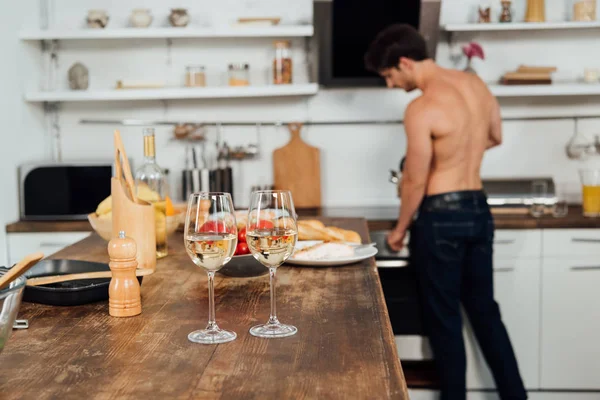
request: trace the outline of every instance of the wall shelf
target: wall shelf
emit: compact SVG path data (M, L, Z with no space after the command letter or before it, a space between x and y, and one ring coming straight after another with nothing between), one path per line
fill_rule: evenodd
M443 31L450 32L474 32L497 31L520 31L543 30L589 29L600 28L600 21L585 22L557 21L559 22L528 23L526 22L504 23L476 23L454 24L448 24L441 27Z
M318 93L318 84L314 83L302 84L258 86L239 87L187 88L134 89L99 90L77 91L36 91L26 93L25 98L26 102L73 102L96 101L118 101L153 100L200 99L236 98L271 97L298 96L309 96Z
M489 84L490 89L496 97L518 97L563 96L587 96L600 95L600 83L593 84L583 83L555 83L548 85L511 85Z
M238 26L215 28L201 28L187 27L183 28L165 27L154 28L78 29L25 30L20 33L20 39L25 41L42 40L80 40L103 39L160 39L183 38L211 38L276 37L313 37L314 29L312 25L277 25L264 27L250 26Z

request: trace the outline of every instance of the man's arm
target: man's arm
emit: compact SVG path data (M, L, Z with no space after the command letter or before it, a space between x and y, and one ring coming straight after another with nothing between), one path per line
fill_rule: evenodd
M500 107L495 97L493 100L491 117L490 120L490 128L489 132L488 143L486 149L489 149L497 146L502 143L502 133Z
M405 127L407 139L407 150L404 171L402 177L400 214L394 234L390 235L389 243L392 248L402 247L402 241L425 194L429 175L432 157L432 143L430 122L427 116L418 104L412 104L407 110L405 118ZM394 241L400 241L400 243L394 243Z

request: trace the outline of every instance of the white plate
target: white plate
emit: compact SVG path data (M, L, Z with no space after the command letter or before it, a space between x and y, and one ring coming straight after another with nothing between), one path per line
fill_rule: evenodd
M346 265L358 262L376 255L378 251L376 247L372 246L367 247L362 247L355 249L355 255L352 257L336 258L316 260L304 260L294 259L292 255L286 262L288 264L304 266L318 266L322 267ZM323 241L298 241L295 248L297 250L320 243Z

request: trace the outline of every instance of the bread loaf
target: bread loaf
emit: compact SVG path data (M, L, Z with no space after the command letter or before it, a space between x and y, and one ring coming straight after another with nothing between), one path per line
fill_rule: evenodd
M321 221L315 220L302 220L298 222L298 240L321 240L327 242L336 241L357 243L361 243L360 235L356 232L335 227L326 227Z

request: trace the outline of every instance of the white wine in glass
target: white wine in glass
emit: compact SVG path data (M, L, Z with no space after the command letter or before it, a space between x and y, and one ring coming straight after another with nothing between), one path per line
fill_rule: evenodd
M276 314L276 269L292 255L296 243L298 230L297 231L296 216L291 193L287 191L257 191L252 194L250 204L247 225L247 241L248 247L254 258L270 270L270 298L271 312L268 322L250 329L250 333L254 336L268 338L287 337L297 333L297 327L280 323Z
M232 200L229 193L203 192L191 194L189 198L184 231L184 243L187 254L196 265L204 269L208 275L209 303L209 320L206 329L191 332L188 336L189 340L196 343L209 344L225 343L234 340L237 335L233 332L220 329L216 323L214 297L214 274L232 259L237 243L237 229Z

